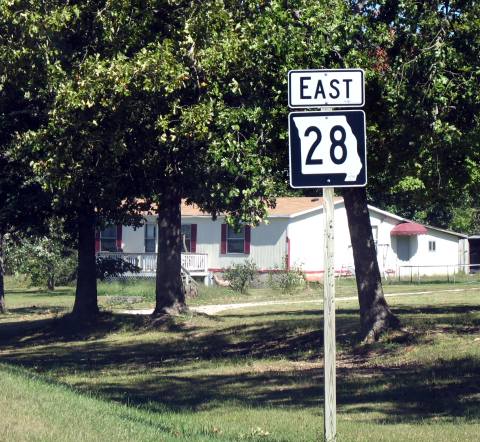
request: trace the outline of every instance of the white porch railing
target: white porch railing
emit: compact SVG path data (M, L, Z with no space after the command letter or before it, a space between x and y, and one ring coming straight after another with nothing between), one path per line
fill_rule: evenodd
M141 273L155 273L157 264L157 253L134 253L112 252L98 252L96 256L104 257L119 258L139 267L141 269ZM208 254L187 253L181 253L181 266L194 276L207 276Z

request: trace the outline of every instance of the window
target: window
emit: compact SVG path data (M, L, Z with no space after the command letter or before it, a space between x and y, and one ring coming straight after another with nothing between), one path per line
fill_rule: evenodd
M398 259L405 262L409 261L411 257L411 253L410 238L409 236L398 236L396 237L397 249L397 253Z
M244 253L245 249L245 229L244 225L237 233L231 226L227 225L227 236L226 240L227 244L227 253Z
M375 247L377 250L378 240L378 226L372 226L372 235L374 242Z
M188 252L186 253L192 252L192 226L189 224L185 225L181 225L182 245L182 252Z
M435 252L436 250L436 242L434 241L430 241L428 242L429 252Z
M251 227L247 225L241 227L239 231L237 232L231 227L226 224L221 224L221 234L220 253L221 255L230 254L243 254L250 255Z
M145 224L145 252L148 253L155 253L156 251L156 225L154 224Z
M100 251L117 252L117 227L113 225L110 225L100 232Z

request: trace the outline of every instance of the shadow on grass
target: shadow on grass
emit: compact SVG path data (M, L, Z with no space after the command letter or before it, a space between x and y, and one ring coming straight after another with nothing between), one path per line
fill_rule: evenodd
M29 288L18 288L8 289L6 292L7 299L9 294L20 294L26 298L36 298L44 296L52 297L67 296L74 296L74 288L64 288L52 290L45 289L33 287Z
M7 350L2 356L2 362L20 365L41 372L59 373L73 376L75 386L82 391L94 391L106 399L138 405L153 411L214 409L226 403L235 403L249 407L290 407L298 409L320 407L323 376L321 365L315 364L322 356L323 338L320 309L303 311L286 311L248 315L226 315L215 319L217 326L211 327L204 316L198 324L168 319L154 328L149 318L136 316L103 314L95 324L79 329L65 319L29 321L29 329L22 329L20 323L0 324L0 344ZM480 360L473 358L461 358L432 364L394 368L368 368L354 366L338 370L338 405L341 414L354 414L360 411L382 413L382 423L418 422L439 417L474 419L480 418ZM424 308L403 308L394 311L420 323L427 316L442 324L451 324L449 332L468 333L480 330L474 317L467 327L458 318L480 310L471 306L441 306ZM354 342L358 311L340 308L337 317L337 335L340 346ZM397 345L396 351L426 339L423 335L407 334L392 338L388 343ZM393 351L381 344L365 348L362 356L368 358L370 351L377 353ZM129 339L110 340L102 339L113 333L126 330L132 332ZM135 340L135 335L151 331L157 333L150 339ZM285 363L271 364L263 362L268 357ZM304 361L293 368L290 361ZM93 376L99 380L93 384L89 381Z
M52 313L56 314L61 313L65 313L71 309L71 308L67 306L63 307L44 305L39 306L33 305L28 307L18 307L10 308L8 311L13 314L20 315L43 315Z
M16 349L27 348L33 345L38 346L53 344L62 345L69 342L87 341L100 339L114 332L141 329L148 320L144 317L131 315L113 315L109 313L100 313L94 322L86 324L79 324L71 319L70 314L43 319L12 321L0 324L0 347L4 349ZM12 309L8 312L20 314L64 313L71 308L46 307L33 307Z

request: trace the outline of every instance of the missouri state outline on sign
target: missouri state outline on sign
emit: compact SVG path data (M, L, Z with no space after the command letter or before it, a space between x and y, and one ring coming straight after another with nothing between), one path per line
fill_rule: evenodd
M293 112L289 115L290 185L295 188L338 187L354 187L365 186L367 181L366 147L365 130L365 113L360 110L321 112Z

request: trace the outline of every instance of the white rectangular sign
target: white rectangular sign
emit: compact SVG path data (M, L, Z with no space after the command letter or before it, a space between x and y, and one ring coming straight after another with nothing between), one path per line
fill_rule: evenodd
M291 70L288 74L288 103L290 108L340 107L359 107L364 105L364 71L361 69L330 69L320 70L311 69L309 70Z

